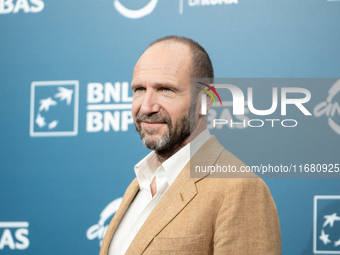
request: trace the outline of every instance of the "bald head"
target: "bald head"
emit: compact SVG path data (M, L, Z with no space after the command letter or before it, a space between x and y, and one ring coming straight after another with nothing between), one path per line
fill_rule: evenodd
M137 62L134 71L134 77L142 75L146 76L145 75L149 73L154 76L158 75L160 79L165 79L187 81L184 83L189 84L190 82L191 64L192 54L189 46L181 43L171 42L162 42L153 45L148 48L142 55Z
M209 56L205 50L201 45L189 38L184 37L172 36L167 36L154 41L151 43L148 49L155 45L159 44L163 44L165 46L171 47L175 47L175 45L184 45L188 46L191 54L187 55L191 59L189 60L190 66L190 78L209 78L214 79L214 74L213 67Z

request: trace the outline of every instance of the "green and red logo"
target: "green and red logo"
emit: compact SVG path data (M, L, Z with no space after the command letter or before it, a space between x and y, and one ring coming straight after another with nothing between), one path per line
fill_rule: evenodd
M218 98L221 104L222 107L222 102L220 97L216 90L213 86L200 82L196 82L198 83L205 86L212 91L213 91L213 92ZM212 93L205 89L200 87L197 87L197 88L206 92L213 100L216 106L217 106L216 100L215 99Z

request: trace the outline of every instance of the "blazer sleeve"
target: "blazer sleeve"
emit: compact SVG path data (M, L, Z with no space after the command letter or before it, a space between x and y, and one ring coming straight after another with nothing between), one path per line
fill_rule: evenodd
M214 238L214 254L231 254L235 255L254 254L276 255L281 254L281 238L279 220L276 207L269 190L265 183L259 178L244 178L242 179L234 179L231 183L231 187L228 188L216 219Z

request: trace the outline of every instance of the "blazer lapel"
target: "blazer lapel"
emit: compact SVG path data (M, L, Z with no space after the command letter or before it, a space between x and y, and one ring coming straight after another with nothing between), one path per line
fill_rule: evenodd
M195 182L196 182L205 177L208 173L206 173L198 178L190 178L190 164L197 164L210 166L214 164L224 148L220 145L213 135L197 152L180 173L168 190L160 200L147 219L139 231L130 245L126 253L128 255L142 254L157 234L194 198L197 193Z
M123 198L122 202L118 210L110 223L104 238L101 246L100 255L107 255L110 244L114 233L121 219L134 198L139 190L139 185L137 179L135 178L129 186L124 195Z
M133 255L138 254L142 254L147 247L156 235L178 214L197 193L196 187L193 180L190 179L190 175L189 170L190 168L188 163L178 176L170 187L160 200L138 232L134 239L127 250L126 255L130 254Z

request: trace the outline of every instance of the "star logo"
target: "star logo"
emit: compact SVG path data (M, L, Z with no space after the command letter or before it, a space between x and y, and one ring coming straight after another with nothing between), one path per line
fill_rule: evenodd
M328 235L326 235L323 229L321 232L320 238L319 236L320 240L322 240L325 245L326 245L331 242L328 237L330 236Z
M323 217L327 219L326 220L323 225L323 227L326 227L329 223L332 228L334 224L334 221L340 221L340 217L337 216L337 213L333 213L332 215L326 215Z
M49 122L48 129L52 129L56 127L58 123L58 122L59 121L56 120L52 121L50 124Z
M35 121L36 124L41 128L45 126L46 125L45 118L40 115L40 114L39 112Z
M334 242L334 245L335 247L340 246L340 237L339 240Z
M63 87L58 87L58 89L60 92L55 95L56 98L60 98L61 101L66 100L67 104L68 105L72 104L71 103L72 98L73 90L67 89Z
M40 136L72 136L77 135L78 129L78 99L79 81L48 81L46 82L33 82L31 86L31 102L30 135L31 137Z
M57 105L57 102L51 99L53 98L49 97L48 98L40 100L40 104L39 111L40 112L44 110L44 111L48 111L50 106L54 106Z
M314 254L330 254L328 253L336 254L340 254L340 217L338 216L340 211L340 196L314 196L314 237L313 248Z

